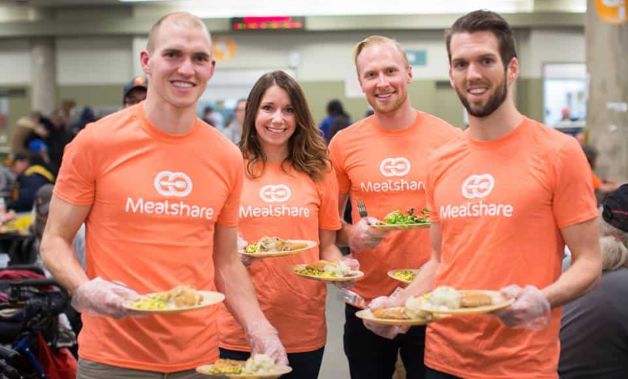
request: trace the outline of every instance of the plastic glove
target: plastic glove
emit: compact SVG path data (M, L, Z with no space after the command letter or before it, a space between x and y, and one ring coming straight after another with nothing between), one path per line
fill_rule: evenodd
M352 270L359 270L359 261L349 256L342 256L340 260L342 262L346 265ZM356 281L357 280L350 280L352 281L334 282L332 283L338 288L342 290L343 289L347 289L351 288L355 285Z
M279 338L277 330L265 319L261 321L256 321L245 328L251 351L251 357L255 354L264 354L270 357L276 364L283 365L287 365L289 364L286 351Z
M523 288L516 285L511 285L500 290L501 294L506 297L515 299L514 303L508 308L495 312L495 313L506 326L514 328L523 328L531 330L542 330L549 324L551 317L551 307L547 299L539 289L533 286L529 285Z
M410 326L394 326L384 325L369 321L363 320L365 327L377 335L384 338L393 340L398 334L404 334L409 330ZM371 311L381 308L387 308L403 306L404 302L398 297L398 289L390 296L381 296L372 300L368 306Z
M73 293L71 304L76 310L82 313L105 315L116 318L120 318L126 316L134 316L139 315L135 312L130 311L123 307L124 302L136 300L139 296L135 291L121 284L114 283L98 277L80 285Z
M376 218L370 217L366 217L359 220L359 222L353 225L349 233L348 242L349 248L354 252L359 252L368 249L374 249L384 238L387 235L388 231L371 228L370 225L376 224L379 222Z
M248 244L248 243L238 232L237 239L237 248L238 252L243 251ZM243 254L239 254L241 262L247 267L253 263L255 259L254 257L248 256Z

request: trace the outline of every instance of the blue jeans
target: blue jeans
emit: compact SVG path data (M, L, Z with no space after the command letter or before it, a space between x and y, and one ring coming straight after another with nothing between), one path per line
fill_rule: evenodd
M400 354L406 371L406 379L425 379L425 366L423 362L425 341L425 326L419 326L411 327L406 334L400 335L391 340L376 335L365 327L362 320L356 317L355 313L360 309L347 304L345 310L346 319L344 330L344 350L348 360L352 379L390 379L394 372L398 354Z
M323 357L324 347L314 351L299 353L288 353L289 366L292 368L292 372L281 377L283 379L317 379L320 369ZM250 353L246 352L231 350L220 348L220 358L226 359L245 360L249 358Z

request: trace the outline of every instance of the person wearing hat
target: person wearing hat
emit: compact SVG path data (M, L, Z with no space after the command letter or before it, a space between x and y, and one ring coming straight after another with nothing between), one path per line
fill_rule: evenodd
M40 115L35 112L28 116L20 117L17 121L11 138L10 147L10 152L13 154L20 154L28 156L29 155L28 144L31 140L45 138L48 136L48 130L41 124Z
M31 143L33 149L38 148L35 154L31 154L30 157L22 154L13 154L12 161L10 167L13 172L16 176L16 181L9 198L6 204L6 208L18 212L28 212L32 210L37 190L43 185L54 182L55 177L48 166L38 153L45 152L45 144L39 140L35 140ZM34 141L39 141L42 143L37 143Z
M146 98L147 94L147 79L143 76L137 76L132 79L123 89L123 109L136 104L142 101Z
M564 379L577 378L628 378L628 300L628 227L628 182L610 194L603 200L600 246L602 254L602 278L600 284L586 295L566 305L562 317L560 333L561 348L559 368L560 377Z

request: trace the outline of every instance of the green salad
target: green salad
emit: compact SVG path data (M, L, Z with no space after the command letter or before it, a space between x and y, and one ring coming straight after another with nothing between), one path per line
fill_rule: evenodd
M384 224L395 225L420 224L430 223L429 214L429 210L425 208L417 215L414 208L410 208L407 213L405 213L399 210L394 211L385 216L384 220Z

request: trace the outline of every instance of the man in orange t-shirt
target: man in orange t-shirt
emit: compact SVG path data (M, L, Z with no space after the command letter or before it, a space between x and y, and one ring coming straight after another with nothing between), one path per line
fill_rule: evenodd
M44 262L55 278L71 292L73 307L82 312L83 328L79 337L79 361L78 378L160 378L164 376L183 378L203 377L193 371L198 365L214 362L218 355L216 307L186 313L137 317L124 308L124 302L137 297L137 293L163 291L184 283L203 290L218 290L226 294L226 304L242 325L251 341L253 351L270 355L278 362L286 363L286 355L275 330L268 322L259 308L250 280L236 253L236 228L243 173L241 156L238 150L219 133L196 117L196 104L214 70L209 33L201 20L187 13L174 13L163 17L151 28L146 49L140 55L141 66L151 82L145 101L114 114L85 128L67 148L49 210L49 216L41 247ZM82 270L72 251L72 239L83 221L86 225L86 271Z
M458 134L458 130L440 119L412 108L407 93L407 86L412 80L412 71L402 47L394 40L379 36L370 36L356 46L354 57L360 85L374 111L373 115L337 133L330 143L330 154L339 182L341 216L349 195L352 202L354 225L345 224L339 235L340 242L348 244L354 257L359 260L361 270L365 272L364 279L357 282L354 291L362 299L369 301L376 297L392 293L398 284L386 274L391 269L417 268L427 261L431 254L428 231L424 229L384 233L371 229L368 224L373 218L382 219L390 212L397 210L407 211L413 207L418 213L426 206L424 181L427 169L426 160L430 153ZM407 335L391 340L375 335L354 315L360 305L347 303L344 346L353 378L389 379L393 374L398 353L401 352L408 378L423 378L424 327L414 327ZM369 217L360 220L356 204L359 199L365 203Z
M427 201L432 212L432 257L411 285L395 298L379 302L388 305L402 304L409 296L420 295L434 287L445 285L460 289L501 290L504 295L515 299L514 303L494 316L482 315L447 318L429 325L426 340L425 363L428 368L427 378L556 378L559 350L558 332L562 305L581 295L598 281L601 266L598 242L597 215L588 164L576 140L521 115L515 107L512 90L520 71L511 30L503 17L488 11L476 11L457 19L447 36L451 83L469 114L469 130L434 153L430 161L427 182ZM573 265L561 276L561 263L565 242L573 254Z

